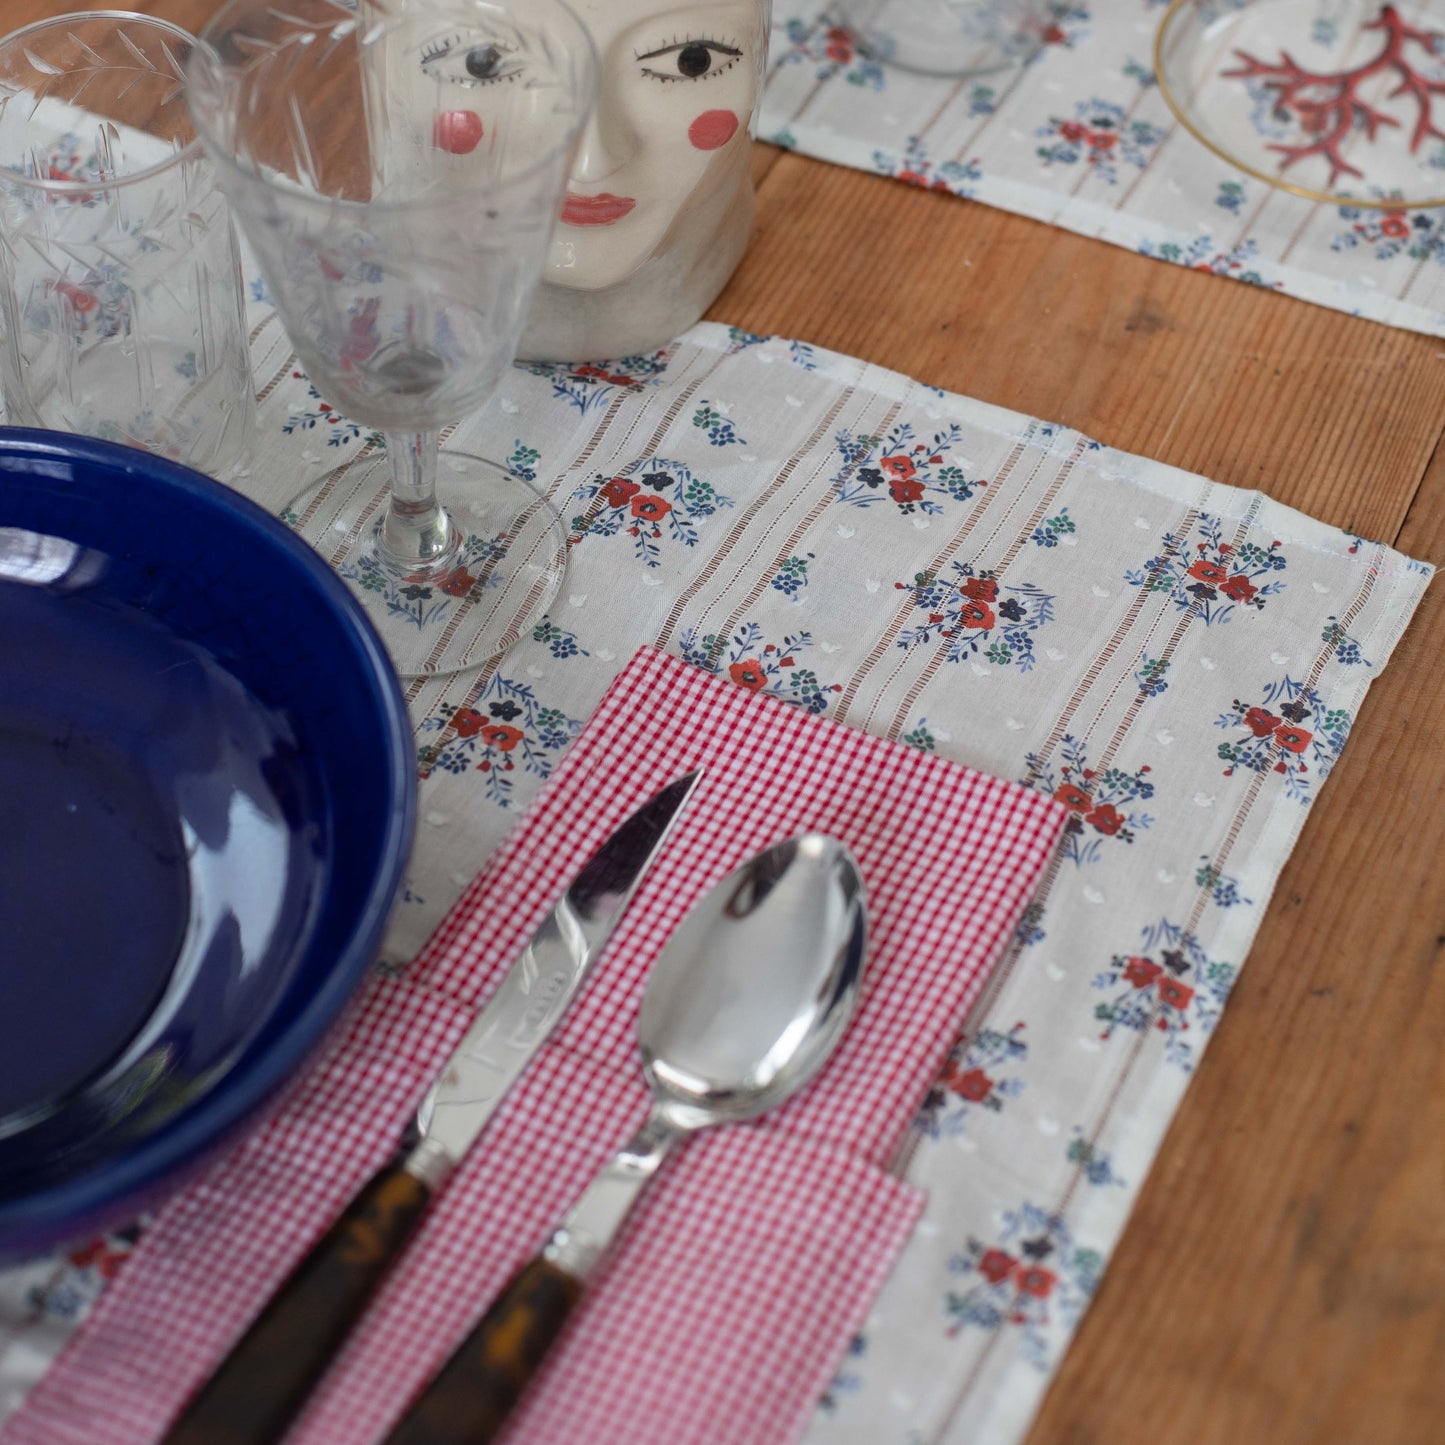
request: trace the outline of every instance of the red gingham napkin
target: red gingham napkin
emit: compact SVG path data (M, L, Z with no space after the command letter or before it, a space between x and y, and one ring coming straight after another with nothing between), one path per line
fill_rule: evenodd
M711 885L759 847L808 828L835 834L853 850L868 888L870 935L865 989L853 1026L818 1080L763 1122L710 1131L683 1145L645 1196L507 1434L512 1445L729 1445L763 1445L797 1438L916 1220L922 1199L885 1170L1058 841L1065 810L1040 794L808 715L647 649L620 676L548 785L415 960L406 980L375 980L329 1055L274 1116L198 1183L170 1201L72 1344L0 1434L0 1445L140 1445L156 1439L345 1200L385 1158L428 1080L580 864L622 819L675 776L701 765L706 776L578 1002L504 1102L289 1437L295 1445L363 1445L380 1438L598 1168L644 1118L648 1102L634 1043L637 1009L649 964L688 908Z

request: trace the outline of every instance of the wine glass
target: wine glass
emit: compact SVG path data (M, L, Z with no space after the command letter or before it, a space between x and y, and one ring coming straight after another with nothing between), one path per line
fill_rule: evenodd
M228 0L203 30L186 69L188 101L287 333L313 385L348 419L374 432L361 465L353 460L312 481L282 514L323 552L363 599L403 677L430 677L478 667L514 641L555 596L565 566L566 533L544 496L502 465L439 449L440 433L488 401L512 361L549 246L577 139L595 98L597 57L585 27L559 0Z

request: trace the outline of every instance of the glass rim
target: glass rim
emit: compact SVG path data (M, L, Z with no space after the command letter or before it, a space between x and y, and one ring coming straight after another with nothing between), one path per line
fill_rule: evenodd
M192 132L189 140L166 157L135 172L105 180L60 180L31 176L0 163L0 179L43 194L78 197L122 189L157 177L183 161L199 157L202 146L200 131L194 116L187 107ZM0 37L0 51L8 49L25 38L54 27L98 20L134 22L165 31L185 42L188 48L196 46L197 37L177 24L159 17L126 10L97 10L70 13L33 22Z
M1207 135L1191 115L1187 106L1176 94L1165 73L1165 47L1173 24L1183 11L1197 6L1200 0L1171 0L1155 31L1153 50L1153 69L1160 94L1180 125L1211 152L1233 168L1265 183L1274 189L1327 205L1383 212L1430 209L1445 206L1445 195L1420 199L1406 197L1387 199L1362 198L1310 187L1267 172L1249 163Z
M469 183L427 198L420 204L431 210L474 204L478 195L497 194L533 179L573 144L593 114L600 89L601 58L590 30L567 0L548 0L574 26L585 47L586 83L574 123L568 127L563 138L525 168L504 178ZM213 164L228 173L272 191L278 189L261 170L238 161L233 148L220 142L213 126L209 125L195 107L190 107L193 125ZM379 215L417 210L418 198L391 200L355 200L297 188L286 190L288 198L332 210L354 210ZM229 11L256 0L226 0L194 39L193 49L186 64L188 104L192 92L191 72L195 56L203 50L223 70L225 63L208 35ZM444 0L437 13L454 4L465 4L467 0ZM328 0L337 5L345 0Z

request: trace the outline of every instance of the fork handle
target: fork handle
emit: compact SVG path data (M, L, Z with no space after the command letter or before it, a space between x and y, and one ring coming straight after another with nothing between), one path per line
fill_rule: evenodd
M582 1290L583 1280L539 1254L520 1270L385 1441L387 1445L483 1445L496 1437L563 1327Z
M381 1169L306 1256L164 1438L163 1445L277 1445L370 1300L430 1201L433 1188L397 1163Z

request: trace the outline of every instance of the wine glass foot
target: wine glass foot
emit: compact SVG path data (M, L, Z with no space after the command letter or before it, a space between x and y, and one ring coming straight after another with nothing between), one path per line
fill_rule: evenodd
M475 670L493 660L534 629L558 592L566 567L566 531L556 510L534 487L494 462L443 448L438 461L437 492L456 536L456 547L441 565L404 572L391 565L376 544L389 499L391 474L384 456L343 464L319 478L282 510L281 518L316 549L348 583L378 631L402 679L430 679Z

